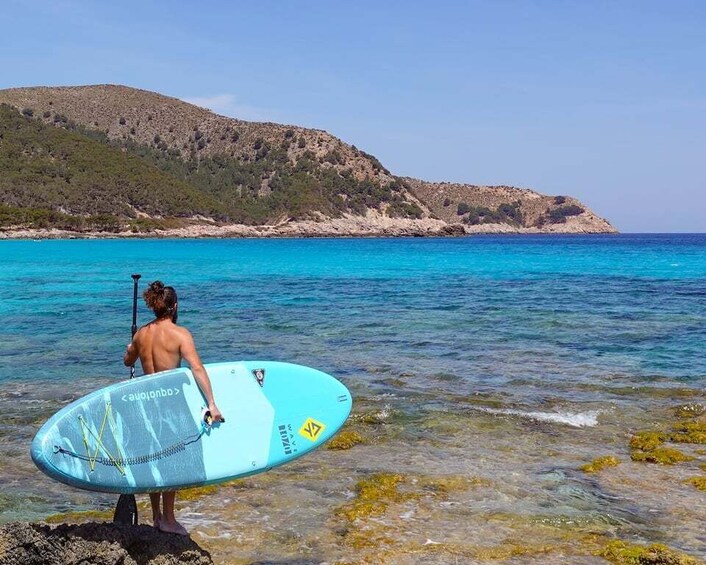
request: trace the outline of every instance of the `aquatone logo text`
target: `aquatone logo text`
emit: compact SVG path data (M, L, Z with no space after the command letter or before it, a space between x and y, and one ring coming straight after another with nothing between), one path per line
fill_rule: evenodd
M130 402L154 399L159 398L170 397L179 395L181 392L179 388L160 388L148 391L144 391L126 394L121 397L122 401L126 402Z

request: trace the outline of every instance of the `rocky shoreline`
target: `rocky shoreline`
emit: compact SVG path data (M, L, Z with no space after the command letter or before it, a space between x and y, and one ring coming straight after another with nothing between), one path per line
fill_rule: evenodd
M161 533L148 525L128 526L112 523L88 522L90 523L52 525L43 523L11 522L0 527L0 565L38 565L42 564L63 565L89 564L98 565L212 565L213 561L210 554L189 537Z
M32 229L12 228L0 231L0 239L58 239L81 238L86 239L107 238L297 238L320 237L455 237L476 234L579 234L618 233L609 223L597 223L594 218L586 219L579 217L569 218L566 223L528 228L514 227L508 224L493 224L471 225L447 222L436 219L401 219L382 216L366 217L347 216L319 221L287 221L272 225L251 226L240 224L221 225L202 223L171 229L159 229L149 232L78 232L55 229Z

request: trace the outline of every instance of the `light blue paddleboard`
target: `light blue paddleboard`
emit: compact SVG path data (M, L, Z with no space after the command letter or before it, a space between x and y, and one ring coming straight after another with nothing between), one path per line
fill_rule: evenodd
M333 377L315 369L293 364L267 361L206 364L217 404L226 421L209 427L202 418L206 402L189 369L181 368L121 382L99 390L69 404L49 419L36 434L31 447L31 457L40 470L54 479L78 488L102 492L143 493L212 484L265 471L293 460L322 445L340 429L350 413L352 400L348 389Z

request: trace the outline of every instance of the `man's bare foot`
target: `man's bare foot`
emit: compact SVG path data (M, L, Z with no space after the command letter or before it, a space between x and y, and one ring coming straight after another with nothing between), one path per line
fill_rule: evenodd
M156 529L160 529L160 524L162 519L161 516L158 516L153 518L153 527Z
M162 518L159 522L158 529L163 532L176 534L184 536L188 536L189 535L186 529L179 523L176 520L172 522L168 522Z

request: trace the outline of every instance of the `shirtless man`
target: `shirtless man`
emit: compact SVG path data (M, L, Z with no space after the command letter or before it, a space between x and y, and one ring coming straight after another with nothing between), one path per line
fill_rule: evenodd
M196 381L208 403L208 409L214 422L225 421L214 400L210 380L197 352L192 335L187 329L176 325L178 304L176 292L173 287L166 286L160 281L152 282L143 295L147 306L155 313L155 319L136 332L124 355L124 364L131 367L139 357L145 375L179 367L182 359L187 360ZM175 491L150 494L153 516L154 526L164 532L188 535L186 529L176 521L174 513Z

